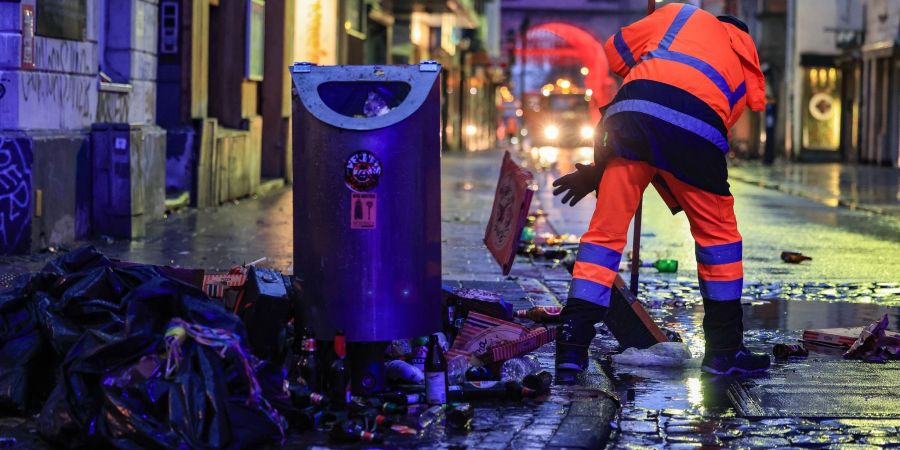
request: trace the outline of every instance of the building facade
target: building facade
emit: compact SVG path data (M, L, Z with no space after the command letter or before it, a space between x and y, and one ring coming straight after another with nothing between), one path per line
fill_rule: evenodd
M861 69L858 85L860 90L856 92L858 115L858 132L853 136L857 149L849 158L859 162L900 168L900 0L866 0L864 4L864 26L863 31L865 38L859 52Z
M128 235L139 236L148 217L161 217L164 211L165 131L156 125L157 32L158 0L25 0L0 3L0 162L4 180L0 185L0 253L23 253L89 236L96 230L105 230L116 223L126 223ZM103 139L111 148L93 153L91 148ZM140 181L124 190L123 178ZM115 130L102 124L116 124Z
M371 64L412 63L435 58L444 65L444 132L446 149L478 149L492 147L494 131L493 90L489 49L499 49L499 43L491 43L486 11L499 21L499 0L453 0L445 3L426 0L13 0L0 2L0 253L23 253L101 235L126 239L142 237L147 222L162 219L166 210L189 205L204 208L263 192L291 181L291 83L287 68L295 61L310 61L320 64ZM476 95L469 94L471 85L485 87Z
M771 92L770 101L777 105L764 118L774 132L774 142L764 141L771 153L790 160L811 161L839 161L900 167L900 78L898 56L900 17L900 0L734 0L726 3L750 24L757 42ZM783 64L778 64L780 52L783 56Z

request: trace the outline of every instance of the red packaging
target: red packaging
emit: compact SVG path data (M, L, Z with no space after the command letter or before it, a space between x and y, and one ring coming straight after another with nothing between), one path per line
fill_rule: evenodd
M556 329L552 329L543 327L539 327L530 331L524 336L514 341L502 343L489 348L480 358L485 364L489 364L502 362L512 358L524 355L539 348L555 339Z
M527 217L534 191L532 190L533 176L531 172L523 169L512 160L510 153L506 151L503 161L497 186L491 215L485 232L484 243L501 267L504 275L508 274L514 261L522 232Z
M851 347L859 337L864 327L857 327L853 328L840 328L820 329L804 330L801 340L805 342L821 345L841 347ZM885 336L900 337L900 334L892 331L885 331Z

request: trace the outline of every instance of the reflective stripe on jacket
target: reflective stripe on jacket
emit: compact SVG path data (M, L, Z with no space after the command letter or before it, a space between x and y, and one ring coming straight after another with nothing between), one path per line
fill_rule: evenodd
M763 110L765 102L764 80L760 71L757 53L750 36L731 25L721 22L712 14L687 4L668 4L643 19L623 28L606 42L605 49L612 70L623 77L626 85L634 80L647 80L665 83L699 99L719 116L721 123L712 123L697 118L709 115L699 111L695 114L670 107L666 99L618 99L605 110L604 119L620 112L636 112L651 115L702 137L724 152L728 151L727 137L721 128L729 128L736 122L747 104L754 110Z

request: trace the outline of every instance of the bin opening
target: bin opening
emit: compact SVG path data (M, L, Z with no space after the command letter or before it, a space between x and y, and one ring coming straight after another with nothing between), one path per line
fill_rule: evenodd
M374 117L386 114L392 109L397 107L405 100L411 89L410 84L399 81L375 81L355 82L334 81L322 83L318 88L318 94L324 104L334 111L345 116L357 118L362 117Z

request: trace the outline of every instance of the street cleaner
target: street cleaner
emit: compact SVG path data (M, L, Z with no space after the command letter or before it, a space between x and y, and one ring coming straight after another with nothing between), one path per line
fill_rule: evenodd
M726 154L729 149L727 134L747 105L756 112L765 109L764 78L760 70L757 52L745 24L732 16L715 16L690 4L669 4L614 34L604 45L611 69L625 80L612 102L601 109L603 120L597 131L605 132L595 145L594 165L577 165L577 170L554 181L554 195L565 193L561 202L573 205L596 189L597 203L587 232L582 236L566 305L561 313L562 325L558 331L556 370L582 371L587 367L589 346L595 334L594 325L606 318L612 287L627 239L627 231L646 188L651 182L673 212L685 211L695 243L700 288L705 311L703 326L707 347L701 370L722 376L766 371L770 363L768 355L752 353L743 344L742 308L740 302L743 278L742 243L733 209L734 202L727 180Z

